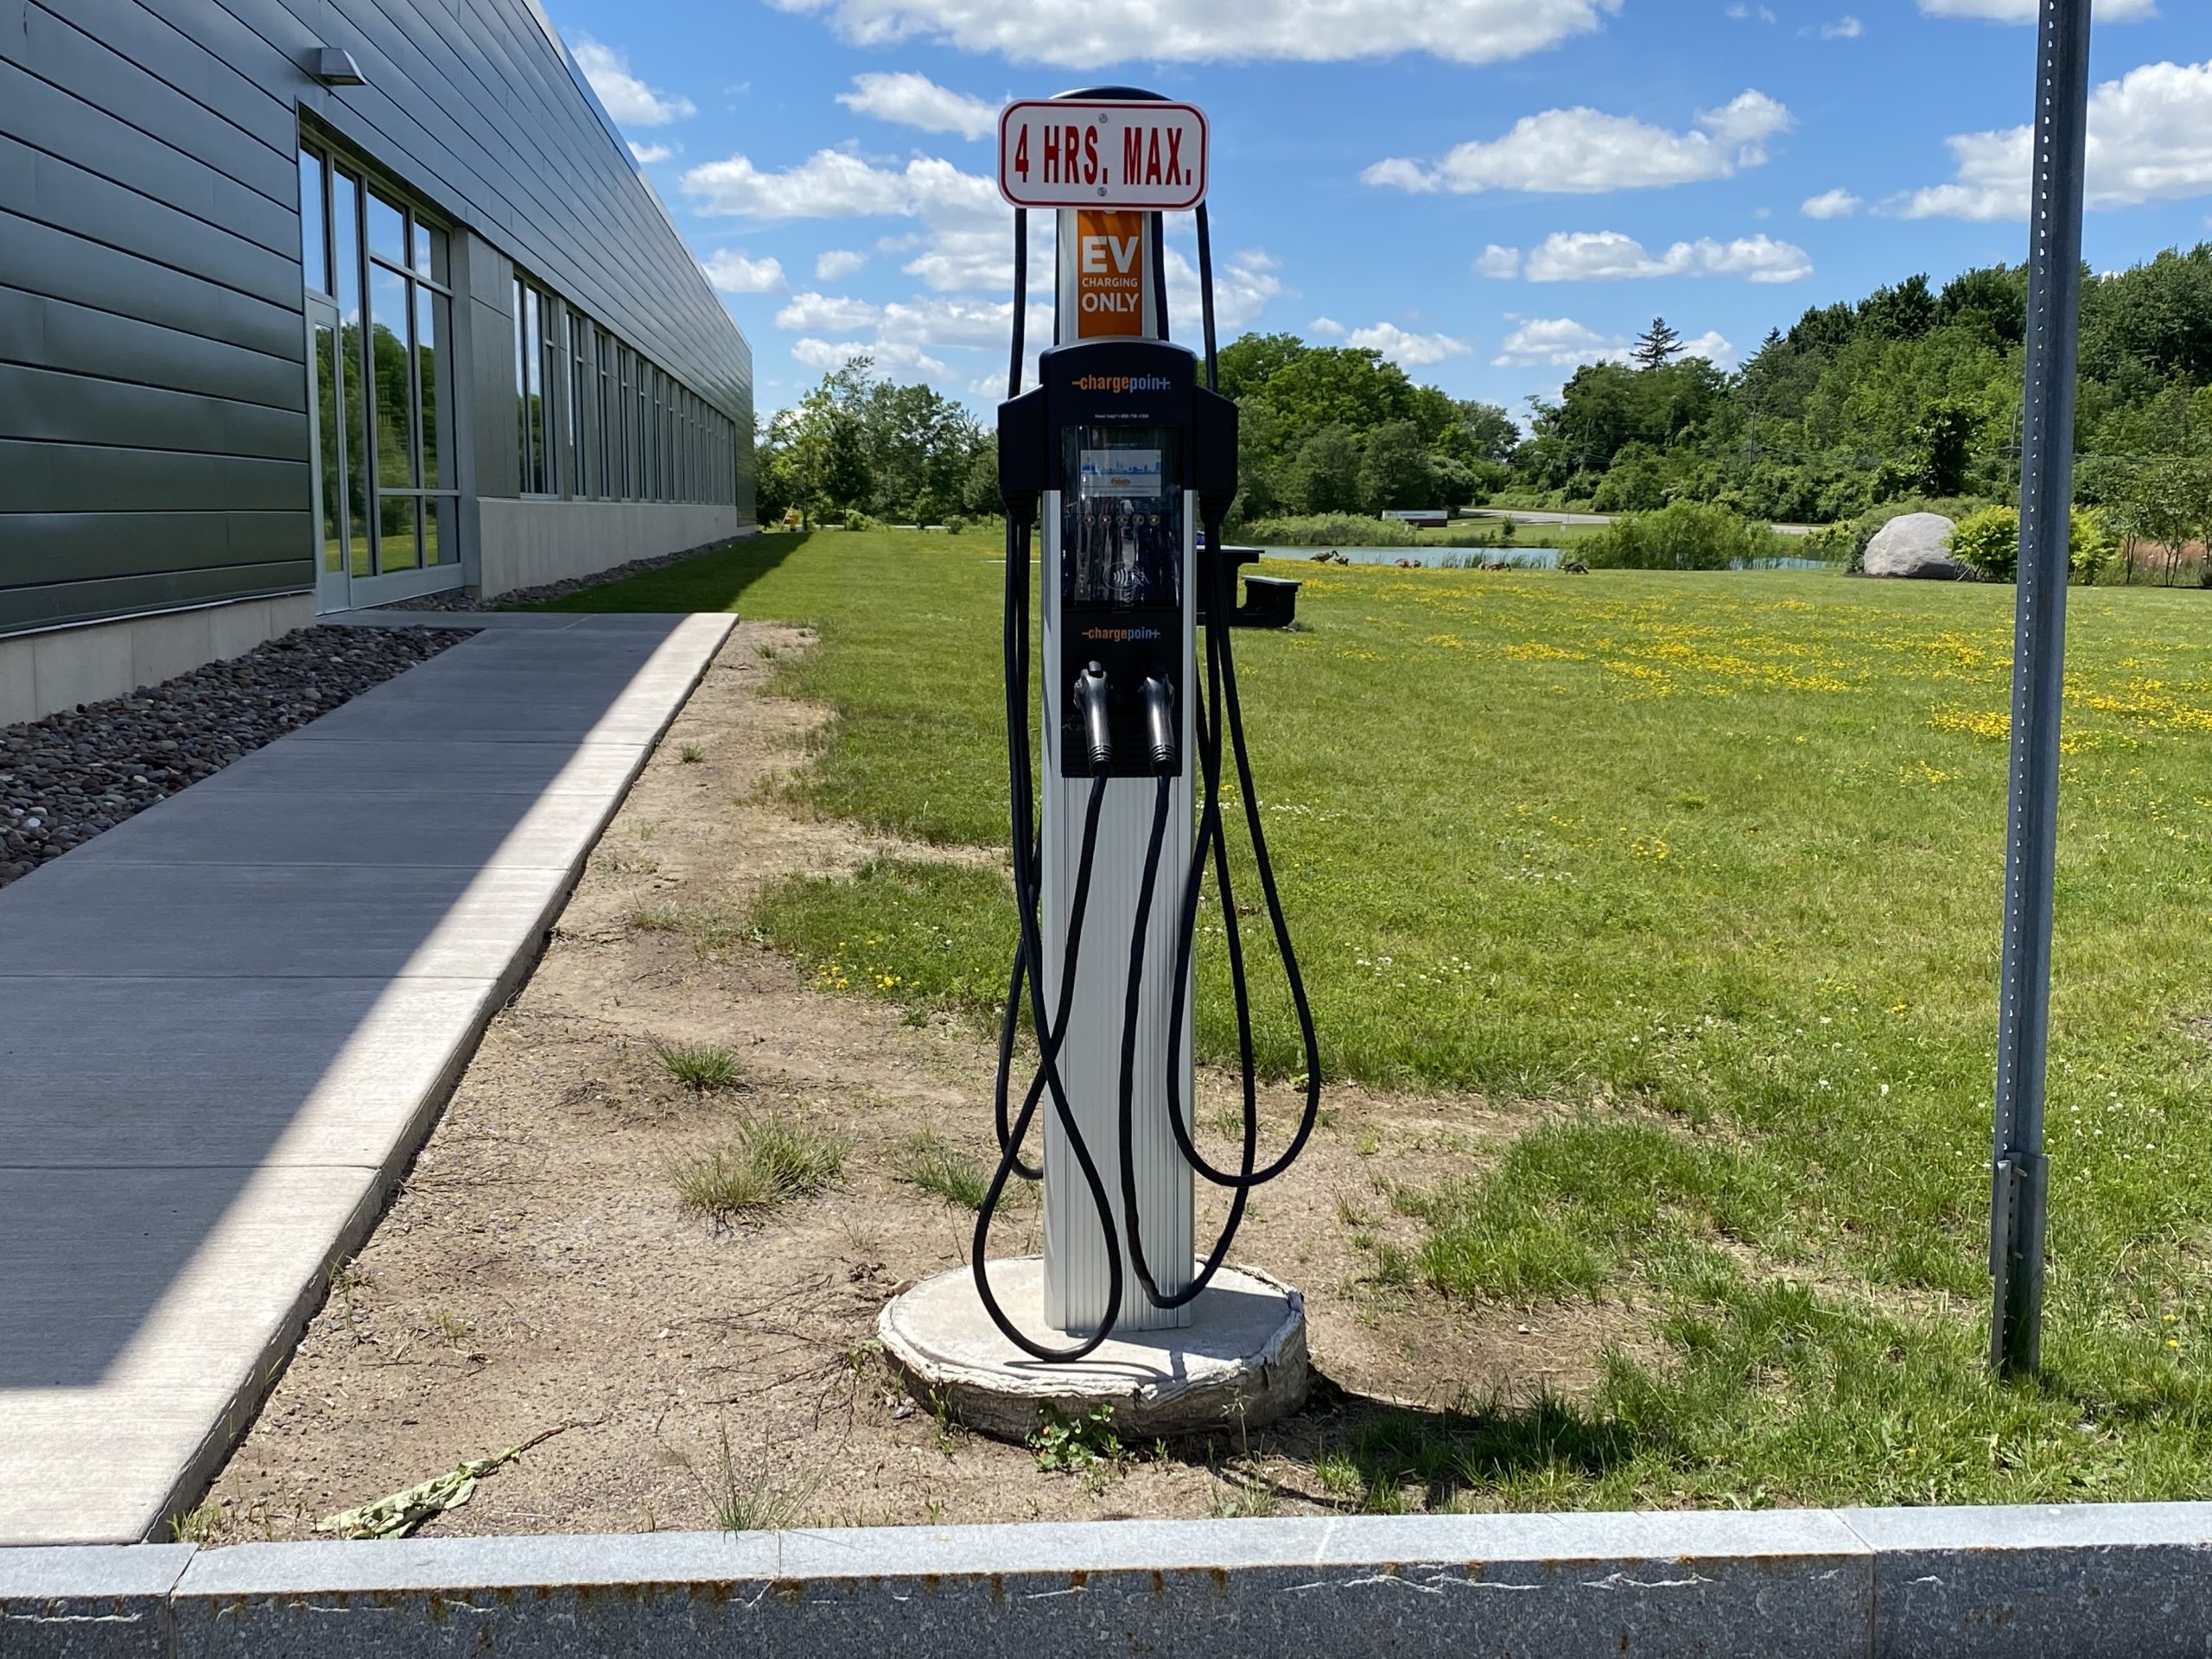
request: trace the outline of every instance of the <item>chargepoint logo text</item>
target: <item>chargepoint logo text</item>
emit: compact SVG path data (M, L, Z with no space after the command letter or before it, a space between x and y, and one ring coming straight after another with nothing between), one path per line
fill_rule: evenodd
M1140 392L1158 392L1173 390L1173 383L1169 378L1160 376L1106 376L1092 374L1076 378L1071 383L1072 388L1077 391L1121 395Z

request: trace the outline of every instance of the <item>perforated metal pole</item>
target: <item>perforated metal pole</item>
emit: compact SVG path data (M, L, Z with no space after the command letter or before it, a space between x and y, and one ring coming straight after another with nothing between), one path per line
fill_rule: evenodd
M2063 658L2078 345L2091 0L2042 0L2037 55L2018 569L2000 1024L1996 1086L1990 1262L1993 1291L1990 1363L2004 1375L2027 1375L2039 1368L2047 1181L2043 1149Z

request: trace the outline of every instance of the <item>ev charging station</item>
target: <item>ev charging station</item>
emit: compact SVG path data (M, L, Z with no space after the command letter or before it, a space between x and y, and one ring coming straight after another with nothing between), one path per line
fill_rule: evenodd
M1268 856L1243 731L1230 632L1234 582L1219 531L1236 492L1236 410L1217 392L1207 182L1209 129L1200 110L1133 88L1103 88L1009 105L1001 116L1000 188L1015 210L1014 321L1008 397L998 416L1001 481L1007 522L1004 652L1014 880L1021 925L1001 1032L996 1106L1000 1163L976 1223L969 1268L926 1281L887 1307L878 1327L894 1365L976 1427L1019 1436L1035 1428L1039 1405L1075 1409L1110 1402L1128 1431L1165 1433L1278 1416L1303 1400L1306 1367L1302 1298L1264 1274L1225 1266L1251 1190L1287 1170L1313 1131L1321 1091L1318 1042ZM1287 1147L1261 1165L1251 1020L1222 798L1230 769L1305 1050L1304 1110ZM1235 1166L1217 1166L1193 1138L1193 950L1208 879L1222 914L1243 1055L1243 1141ZM1037 386L1023 391L1029 213L1055 214L1054 340L1039 356ZM1204 356L1171 340L1164 214L1195 213ZM1009 1181L1042 1180L1042 1258L993 1262L990 1229ZM1199 1179L1229 1192L1227 1222L1200 1259L1193 1235ZM1036 1046L1034 1073L1019 1093L1013 1076L1024 1008Z

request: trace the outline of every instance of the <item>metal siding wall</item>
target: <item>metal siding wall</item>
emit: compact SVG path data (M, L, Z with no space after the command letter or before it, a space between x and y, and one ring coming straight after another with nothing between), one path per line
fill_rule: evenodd
M295 141L302 111L435 210L486 238L454 238L455 379L469 400L459 482L483 496L517 490L509 288L513 261L675 377L735 424L740 511L751 517L752 353L528 0L0 0L0 632L211 600L296 591L312 582ZM370 84L326 90L296 66L321 44L351 50Z

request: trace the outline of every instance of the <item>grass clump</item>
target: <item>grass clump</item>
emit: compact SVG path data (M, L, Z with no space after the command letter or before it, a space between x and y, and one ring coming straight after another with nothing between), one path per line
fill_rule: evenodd
M954 1207L973 1211L980 1209L988 1191L992 1173L978 1161L952 1148L932 1133L924 1132L909 1142L894 1173L899 1180L936 1196Z
M655 1055L664 1071L675 1081L699 1093L734 1087L741 1082L741 1071L738 1060L728 1050L712 1045L656 1041L653 1045Z
M1414 526L1400 520L1342 512L1268 518L1248 524L1240 533L1241 541L1264 545L1315 547L1413 547L1421 542Z
M674 1175L683 1206L720 1225L760 1217L788 1201L818 1194L835 1182L842 1172L848 1148L843 1139L774 1116L745 1120L733 1141L678 1164Z
M1426 1196L1400 1195L1398 1205L1428 1223L1428 1236L1417 1257L1421 1276L1446 1294L1522 1301L1592 1293L1623 1274L1632 1254L1663 1249L1687 1237L1708 1236L1722 1225L1738 1234L1761 1230L1774 1206L1760 1188L1760 1173L1733 1155L1659 1125L1584 1118L1541 1128L1517 1140L1497 1170Z
M1716 505L1678 500L1656 511L1623 515L1581 543L1577 556L1592 569L1694 571L1720 571L1750 566L1759 559L1808 556L1808 550L1799 542Z

